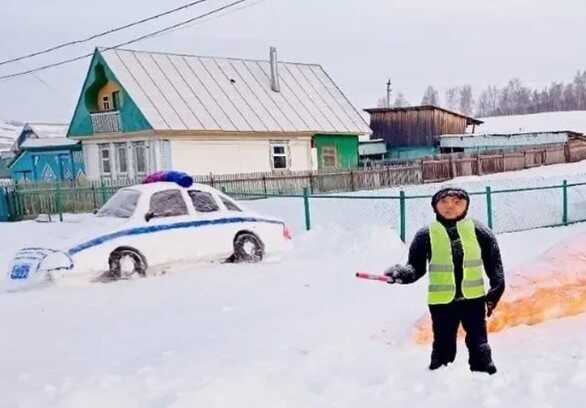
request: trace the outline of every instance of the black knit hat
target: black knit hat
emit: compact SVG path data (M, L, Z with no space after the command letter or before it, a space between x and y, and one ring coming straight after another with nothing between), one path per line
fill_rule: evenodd
M464 189L452 186L448 186L441 189L433 195L432 199L431 204L435 211L438 202L443 198L448 196L452 196L461 198L466 200L469 205L470 199L468 193Z

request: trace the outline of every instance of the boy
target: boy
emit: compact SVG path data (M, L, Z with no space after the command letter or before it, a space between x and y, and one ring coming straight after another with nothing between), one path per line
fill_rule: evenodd
M466 333L466 344L469 351L469 364L471 371L485 372L492 375L497 371L491 356L491 350L487 340L487 335L485 315L490 316L495 308L505 288L504 276L499 247L495 237L490 230L478 222L466 217L470 200L468 193L463 189L448 187L440 190L432 198L432 207L436 215L436 222L418 231L411 244L407 265L396 265L388 269L385 273L391 283L409 284L416 281L424 275L429 264L428 304L431 313L434 339L429 369L433 370L453 362L456 355L457 332L461 322ZM490 288L486 294L484 287L483 270L489 278Z

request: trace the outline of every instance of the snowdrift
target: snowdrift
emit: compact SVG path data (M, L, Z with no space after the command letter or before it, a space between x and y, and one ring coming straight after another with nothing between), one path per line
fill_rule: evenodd
M541 323L548 320L575 315L586 312L586 234L581 234L562 242L549 250L531 263L519 265L509 272L505 269L507 288L496 310L487 322L489 332L495 332L520 325L532 325ZM413 335L414 341L419 344L429 343L433 340L430 316L426 315L417 321ZM461 327L459 335L464 335Z

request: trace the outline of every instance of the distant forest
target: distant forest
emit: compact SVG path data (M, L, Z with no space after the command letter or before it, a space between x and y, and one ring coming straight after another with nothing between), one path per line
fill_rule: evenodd
M573 81L568 83L558 82L553 82L548 86L542 89L533 89L524 85L520 79L511 79L504 88L490 86L482 91L476 100L473 96L473 91L470 85L449 88L441 98L439 92L432 86L427 86L420 104L431 104L440 106L466 114L480 117L535 113L557 111L586 110L586 71L578 71ZM398 93L390 106L395 107L402 107L410 105L402 93ZM380 106L386 106L386 98L380 98L378 104Z

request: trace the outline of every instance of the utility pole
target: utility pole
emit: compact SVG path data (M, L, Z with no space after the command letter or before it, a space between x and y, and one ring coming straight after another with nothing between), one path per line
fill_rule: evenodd
M390 108L391 104L391 100L390 99L392 90L391 87L391 79L389 78L386 84L387 88L386 99L386 107L389 108Z

